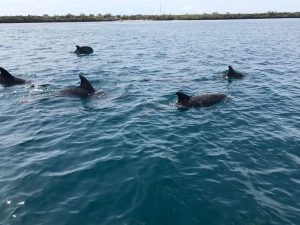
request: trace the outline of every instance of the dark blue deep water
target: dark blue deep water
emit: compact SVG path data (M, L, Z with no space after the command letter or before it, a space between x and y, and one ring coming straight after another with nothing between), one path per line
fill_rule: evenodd
M8 87L0 86L0 225L203 225L300 225L300 19L278 19L271 20L203 21L85 23L37 24L0 24L0 65L16 76L31 80L36 86L27 85ZM177 90L192 95L210 92L224 93L229 96L228 100L210 108L194 108L187 110L180 110L175 106ZM105 95L87 99L57 96L57 92L65 87L79 85L79 74L86 76L98 91L104 91ZM229 65L246 74L246 78L229 83L222 78ZM93 55L82 57L74 56L75 45L91 45L95 51Z

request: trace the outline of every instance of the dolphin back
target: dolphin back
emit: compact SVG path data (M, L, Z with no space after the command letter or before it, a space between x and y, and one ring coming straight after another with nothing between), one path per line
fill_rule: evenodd
M190 106L203 107L209 107L217 103L222 101L226 96L225 94L214 93L212 94L204 94L199 96L195 96L191 98L190 102Z
M0 68L0 73L1 79L6 80L14 80L15 77L8 72L8 71L1 67Z
M226 77L230 79L230 78L237 79L241 79L245 76L244 75L236 71L230 66L228 66L229 69L227 74Z
M235 71L234 70L231 66L228 66L229 69L228 74L234 74Z
M226 96L225 94L216 93L199 95L197 96L189 96L183 93L177 92L176 93L177 97L178 95L178 100L177 104L181 106L188 107L208 107L213 105L223 100Z
M178 100L177 104L184 106L189 106L189 104L191 97L185 94L180 92L176 92L177 98L178 96Z
M19 78L17 78L12 75L7 71L4 68L0 67L0 83L7 85L22 84L26 83L27 82L23 79Z
M76 45L76 49L74 53L78 55L81 54L87 54L85 55L91 54L93 53L93 49L92 48L88 46L84 46L80 47L81 46Z
M76 50L73 52L76 54L81 54L79 53L80 49L80 46L76 45Z
M87 91L91 94L95 92L95 90L92 85L84 76L80 75L79 77L80 77L81 82L79 87Z

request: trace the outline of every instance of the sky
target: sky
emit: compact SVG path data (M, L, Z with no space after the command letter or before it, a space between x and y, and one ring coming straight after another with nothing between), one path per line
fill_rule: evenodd
M300 12L300 0L0 0L0 16L9 15L42 15L46 14L51 15L64 15L70 13L77 15L82 13L89 14L105 14L110 13L115 15L150 14L164 14L207 13L217 12L222 13L251 13L272 11L283 12Z

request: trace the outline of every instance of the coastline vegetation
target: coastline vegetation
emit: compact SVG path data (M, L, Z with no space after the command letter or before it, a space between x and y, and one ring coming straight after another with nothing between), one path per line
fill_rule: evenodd
M166 20L220 20L243 19L258 19L281 18L300 18L300 12L269 12L263 13L241 14L235 14L229 13L223 14L216 12L209 14L206 13L202 14L194 14L174 15L170 14L156 15L143 15L139 14L135 15L118 15L106 14L104 15L100 14L96 15L92 14L86 15L87 14L74 15L70 14L64 15L59 16L59 15L50 16L46 14L42 16L33 15L21 16L0 16L0 23L29 23L52 22L87 22L110 21L138 20L151 20L155 21Z

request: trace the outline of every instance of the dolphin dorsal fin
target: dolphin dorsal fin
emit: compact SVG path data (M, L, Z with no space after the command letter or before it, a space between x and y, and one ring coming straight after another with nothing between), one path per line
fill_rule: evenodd
M95 91L95 90L91 84L84 76L81 75L79 76L81 80L80 87L88 91L89 92L94 93Z
M229 74L233 74L234 73L234 69L230 66L228 66L229 70L228 72Z
M178 103L184 105L188 105L191 97L185 94L180 92L176 92L176 94L178 98Z
M9 72L4 69L5 68L0 67L0 76L4 78L3 79L7 80L11 80L15 78L14 76L9 73Z

